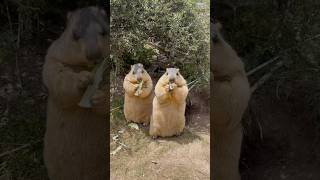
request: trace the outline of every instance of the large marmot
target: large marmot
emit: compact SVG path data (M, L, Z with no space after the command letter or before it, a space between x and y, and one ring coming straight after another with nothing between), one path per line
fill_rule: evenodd
M238 168L239 164L240 153L242 137L242 129L241 120L244 112L247 107L250 96L250 89L243 63L231 46L224 40L220 33L221 24L212 24L213 28L211 46L211 68L212 66L211 72L213 73L211 79L211 94L212 100L211 105L211 124L213 128L213 170L212 174L214 179L220 180L239 180L240 176Z
M107 28L104 11L96 7L90 7L79 9L68 14L66 29L58 39L54 41L48 50L45 61L43 72L43 81L48 90L47 119L47 123L44 144L44 158L50 180L84 180L107 179L107 136L106 131L107 123L106 119L107 111L107 89L97 91L91 100L93 108L81 108L78 105L84 92L88 85L92 80L93 75L89 66L100 62L105 55L107 44L105 38Z
M150 124L150 135L154 138L158 136L165 137L169 136L178 135L182 133L185 126L185 116L186 100L188 93L188 89L186 81L183 77L179 72L179 69L173 68L167 68L165 73L161 77L158 81L155 87L155 96L153 100L153 105L152 116Z
M153 86L152 80L150 76L144 68L142 64L138 63L131 66L130 72L126 75L124 80L123 85L125 91L124 106L124 114L127 122L131 122L142 123L145 125L149 125L152 110Z

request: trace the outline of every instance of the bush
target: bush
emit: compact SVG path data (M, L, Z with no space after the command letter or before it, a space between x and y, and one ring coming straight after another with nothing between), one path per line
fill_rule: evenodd
M258 65L278 55L285 65L281 70L275 73L273 77L276 82L277 80L278 87L267 87L271 89L277 89L278 96L282 99L288 102L293 102L297 105L303 105L308 114L312 116L320 134L320 88L319 84L320 78L320 54L319 50L320 46L319 24L320 20L319 9L319 2L311 0L300 1L288 0L269 0L265 1L245 0L229 0L229 4L221 1L216 4L216 18L222 22L225 30L224 34L226 38L243 58L248 70L252 69Z
M191 1L177 0L173 1L165 0L157 0L153 1L141 0L134 1L118 0L111 0L111 57L113 64L113 69L116 74L122 74L128 69L130 64L141 62L148 68L155 65L159 66L163 69L167 66L175 66L180 68L183 75L189 80L200 78L208 82L209 74L209 1L203 2L206 3L205 8L201 8L201 4ZM167 57L167 61L162 62L159 58L160 55ZM148 42L152 42L151 46Z

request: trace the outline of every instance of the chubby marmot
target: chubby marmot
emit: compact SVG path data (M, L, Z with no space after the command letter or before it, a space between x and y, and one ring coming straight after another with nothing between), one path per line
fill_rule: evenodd
M179 69L175 68L167 68L165 73L161 77L157 83L155 87L155 96L153 100L153 105L152 116L150 124L150 135L154 138L158 136L166 137L181 134L185 126L185 118L186 98L188 94L188 89L186 81L183 77L179 72Z
M149 125L152 110L153 86L152 80L150 76L144 68L142 64L138 63L131 66L131 70L126 76L124 80L123 85L125 91L124 106L124 114L127 122L131 122L142 123L145 125Z
M211 89L212 104L211 111L211 125L213 128L213 160L213 179L236 180L240 180L239 165L242 137L243 136L241 120L246 109L250 98L250 87L243 63L234 49L225 41L220 32L222 25L218 23L216 24L212 24L212 37L211 44L213 48L211 50L211 71L215 77L211 79L212 88Z
M73 179L80 180L107 179L107 169L106 165L107 159L107 139L106 132L107 122L106 118L107 114L107 86L102 87L91 97L92 108L83 108L78 105L86 89L92 80L93 76L89 66L99 63L106 55L106 49L108 46L106 39L107 26L106 21L105 11L96 7L85 7L87 8L78 9L68 14L66 28L60 37L52 43L47 53L43 70L43 81L48 90L46 130L44 141L44 161L47 169L48 175L51 180L69 180Z

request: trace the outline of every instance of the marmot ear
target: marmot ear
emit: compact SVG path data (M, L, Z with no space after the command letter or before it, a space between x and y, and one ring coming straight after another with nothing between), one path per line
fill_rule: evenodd
M106 13L104 9L103 10L101 7L100 12L102 15L102 16L106 17Z

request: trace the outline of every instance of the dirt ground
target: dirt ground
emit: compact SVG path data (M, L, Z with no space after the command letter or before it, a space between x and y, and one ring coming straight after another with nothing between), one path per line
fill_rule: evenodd
M315 124L311 117L309 107L304 106L296 99L291 99L277 94L276 86L276 80L274 79L264 85L253 94L248 111L244 118L245 126L245 136L243 144L242 155L240 166L243 180L280 180L284 179L293 180L320 180L320 149L319 142L316 141L319 135Z
M310 108L306 106L298 99L299 95L290 98L278 92L277 88L277 79L275 76L253 94L247 111L243 119L244 125L244 139L242 147L242 152L240 164L240 169L242 180L316 180L320 179L320 152L319 131L318 126L312 118ZM117 117L117 121L111 123L111 152L119 146L119 142L124 143L128 148L123 148L115 155L111 155L111 179L209 179L209 119L208 106L206 106L206 95L202 93L194 93L190 95L193 100L192 110L189 114L191 120L185 132L182 136L154 141L147 135L148 128L141 128L139 131L130 129L125 123L120 108ZM116 143L112 138L118 134L119 139Z
M111 142L110 151L111 153L122 144L126 145L119 151L115 155L111 155L110 172L112 180L143 179L149 180L150 179L160 180L165 179L197 179L201 180L210 179L210 144L209 119L208 96L198 92L192 92L188 95L191 97L192 105L188 114L188 123L182 135L177 137L165 138L160 138L154 141L148 134L149 127L144 127L139 124L139 130L130 128L126 123L120 107L116 118L112 113L110 141Z

